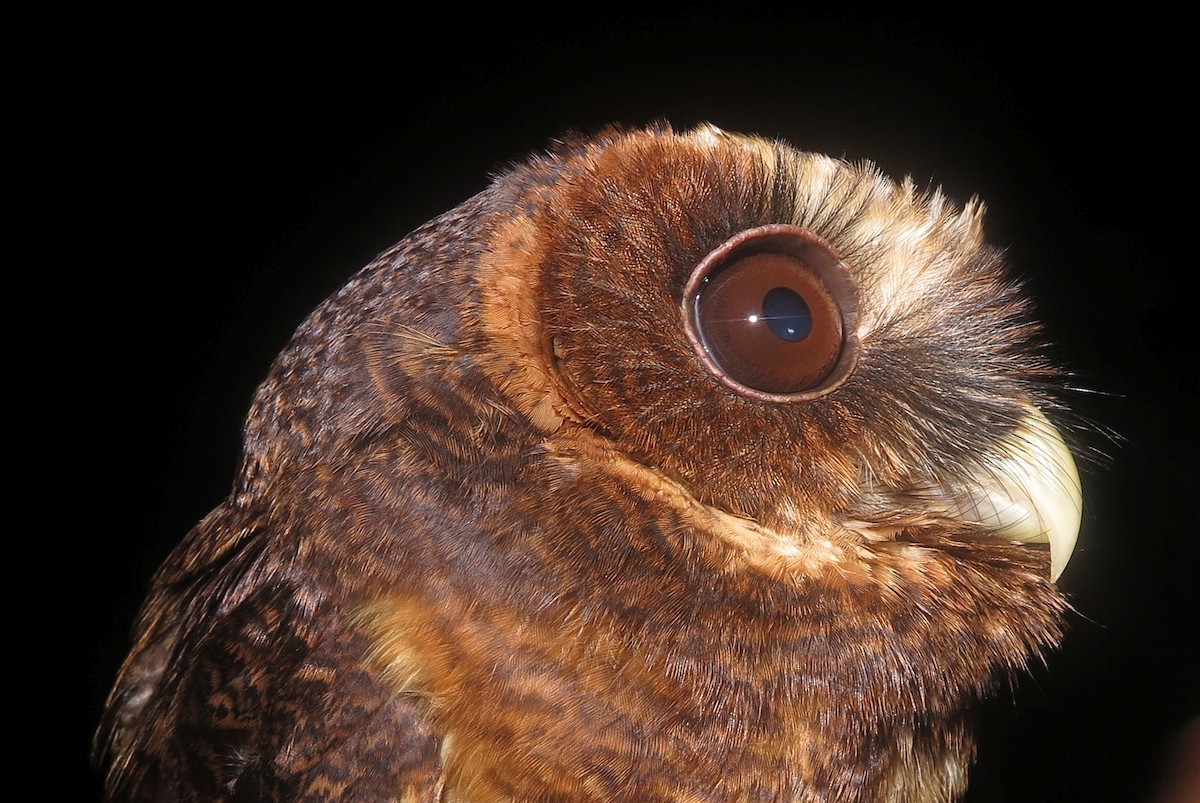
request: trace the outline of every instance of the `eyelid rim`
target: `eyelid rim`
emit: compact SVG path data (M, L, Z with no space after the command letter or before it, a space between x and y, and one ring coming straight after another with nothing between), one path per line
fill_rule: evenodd
M740 231L705 256L697 265L684 288L681 304L681 313L687 338L699 359L719 382L743 396L770 403L792 403L808 401L829 393L845 382L853 372L859 356L857 287L849 267L827 241L802 227L790 224L770 224ZM744 385L731 378L717 363L705 345L698 324L699 298L705 279L734 257L765 252L784 253L799 259L819 275L837 303L842 319L843 342L839 359L826 379L817 387L794 393L771 393Z

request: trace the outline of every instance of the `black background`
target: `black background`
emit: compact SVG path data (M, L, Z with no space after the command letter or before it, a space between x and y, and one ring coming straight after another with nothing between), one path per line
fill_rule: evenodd
M959 201L977 193L988 203L987 232L1034 294L1056 356L1074 370L1068 400L1091 427L1075 437L1084 452L1085 520L1077 552L1061 581L1075 607L1063 647L987 709L971 801L1144 800L1151 794L1175 735L1199 712L1195 575L1197 570L1194 303L1183 279L1194 258L1194 135L1185 129L1182 66L1188 56L1165 23L1126 19L1057 27L979 7L971 23L749 7L715 13L692 7L622 18L612 8L572 8L480 18L458 7L424 18L196 19L102 42L74 74L53 132L68 170L51 192L62 230L88 238L80 245L43 244L45 277L55 284L65 264L81 309L70 321L75 345L53 362L65 442L75 444L65 480L83 486L76 513L84 658L81 707L68 732L87 798L98 793L84 753L152 572L189 528L224 496L232 482L242 420L256 384L304 316L362 265L414 227L483 188L489 177L571 129L589 133L612 121L633 126L663 119L682 129L704 121L854 160L871 159L890 175L941 186Z

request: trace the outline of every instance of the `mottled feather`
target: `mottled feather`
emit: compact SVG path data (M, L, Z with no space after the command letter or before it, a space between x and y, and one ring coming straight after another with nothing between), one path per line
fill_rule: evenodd
M501 175L484 192L415 231L359 273L302 324L258 391L246 425L244 456L233 493L189 534L158 574L97 740L116 800L691 801L948 801L963 792L973 751L968 713L979 696L1059 639L1063 598L1050 580L1048 551L995 536L956 508L946 489L1005 456L1006 442L1032 407L1048 407L1053 373L1039 352L1025 300L982 235L982 208L886 179L873 169L706 127L681 135L664 128L576 138ZM682 331L683 288L696 264L733 234L773 223L811 231L848 265L858 291L857 365L840 387L804 403L772 404L734 392L707 371Z

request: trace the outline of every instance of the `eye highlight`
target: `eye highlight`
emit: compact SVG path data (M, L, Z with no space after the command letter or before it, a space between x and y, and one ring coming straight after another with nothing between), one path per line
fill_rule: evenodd
M814 398L835 388L851 373L857 356L855 287L848 268L825 242L801 227L778 224L742 231L706 256L694 270L685 289L683 314L686 334L703 363L723 384L744 395L772 402L791 402Z

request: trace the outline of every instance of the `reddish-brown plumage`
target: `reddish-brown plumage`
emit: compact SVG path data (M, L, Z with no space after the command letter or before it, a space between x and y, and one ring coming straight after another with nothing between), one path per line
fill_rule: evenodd
M962 792L972 751L966 710L993 682L1057 640L1064 601L1049 579L1049 553L1005 540L955 513L944 491L996 455L1031 406L1042 404L1047 369L1033 346L1024 304L980 234L979 215L859 168L771 143L707 130L608 132L530 160L382 255L303 323L255 396L236 491L194 530L159 573L100 733L113 799L231 799L464 801L940 801ZM802 227L848 264L857 291L858 360L846 381L815 399L778 404L738 393L703 364L683 331L683 289L699 261L738 232L771 223Z

